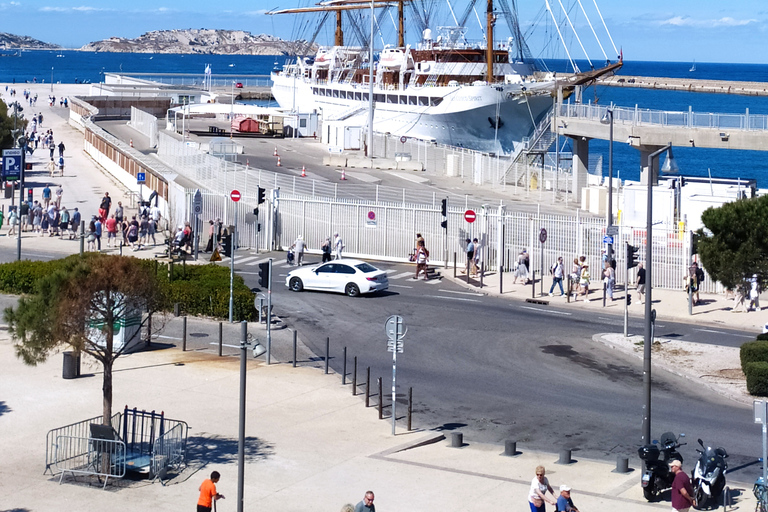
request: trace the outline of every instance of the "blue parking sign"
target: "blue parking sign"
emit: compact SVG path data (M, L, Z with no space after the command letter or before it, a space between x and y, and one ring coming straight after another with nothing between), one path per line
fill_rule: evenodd
M9 181L21 180L22 162L23 157L21 148L17 148L15 149L7 149L3 150L3 158L2 179Z
M603 241L604 244L613 244L614 242L613 237L611 236L604 236Z

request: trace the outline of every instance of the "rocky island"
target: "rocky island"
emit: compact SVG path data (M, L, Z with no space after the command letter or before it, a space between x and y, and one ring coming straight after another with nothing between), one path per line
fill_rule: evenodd
M27 36L23 36L1 32L0 33L0 49L6 50L13 49L61 49L59 45L48 43Z

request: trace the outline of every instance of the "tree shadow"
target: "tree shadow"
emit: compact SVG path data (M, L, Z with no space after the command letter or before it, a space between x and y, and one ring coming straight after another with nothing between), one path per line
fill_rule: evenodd
M1 416L12 411L12 409L7 405L5 401L0 401L0 416Z
M31 510L26 508L13 508L11 509L7 509L0 511L1 512L31 512Z
M191 466L210 464L222 464L236 462L238 455L238 439L234 437L228 437L203 433L201 435L189 437L187 441L187 464ZM274 446L256 437L245 437L245 462L250 463L265 460L274 455Z

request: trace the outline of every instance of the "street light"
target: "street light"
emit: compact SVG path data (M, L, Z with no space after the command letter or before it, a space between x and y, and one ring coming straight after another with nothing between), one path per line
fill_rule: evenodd
M667 158L661 170L667 172L677 172L677 165L673 158L671 148L673 144L669 144L648 155L647 195L646 257L645 261L646 279L645 314L643 373L643 387L645 395L643 421L643 444L651 444L651 351L653 339L653 325L655 318L655 312L652 308L652 252L653 240L652 236L653 216L652 206L654 177L653 166L655 160L667 151Z
M54 67L52 67L51 70L51 94L53 91L53 81Z
M601 120L601 124L609 124L609 153L608 176L608 186L607 223L608 229L605 231L608 236L612 237L613 216L612 201L613 186L612 182L613 176L613 152L614 130L614 113L612 108L607 108L605 114ZM613 244L609 243L606 250L607 260L611 265L613 258Z
M232 126L233 122L233 114L234 92L234 87L235 83L233 80L231 83L231 99L230 120L230 138L232 141L233 137L233 130Z

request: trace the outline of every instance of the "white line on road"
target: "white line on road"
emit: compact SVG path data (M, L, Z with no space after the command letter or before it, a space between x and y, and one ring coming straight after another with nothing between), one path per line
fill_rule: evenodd
M401 279L401 278L409 276L413 276L415 274L412 272L406 272L393 276L389 277L390 280Z
M249 266L254 266L259 264L268 262L269 260L269 258L265 258L252 262L246 264Z
M397 269L388 269L384 271L387 273L392 273L397 271Z
M389 287L400 288L404 288L411 289L414 287L405 285L400 285L390 284Z
M242 258L236 260L236 264L243 264L246 262L258 259L258 256L251 256Z
M163 335L157 335L156 338L171 339L177 340L181 340L181 338L169 336Z
M437 295L424 295L427 297L438 298L452 300L461 301L476 302L480 302L479 300L475 299L457 297L439 296Z
M465 295L477 296L482 297L483 295L478 293L472 292L455 291L449 290L439 289L438 292L451 293Z
M258 272L253 272L241 271L237 271L238 274L253 275L258 275Z
M733 336L747 338L754 338L754 336L745 335L732 333L729 333L721 331L709 329L694 329L694 330L702 332L714 333Z
M573 313L569 313L560 311L554 311L542 308L533 307L527 306L519 306L521 307L519 308L532 310L550 314L561 315L571 316L572 314Z
M287 264L283 264L285 265L281 265L280 268L290 268L294 266L295 265ZM275 266L274 262L273 264L273 268Z
M441 282L441 279L430 279L425 282L425 284L433 285L442 283Z

